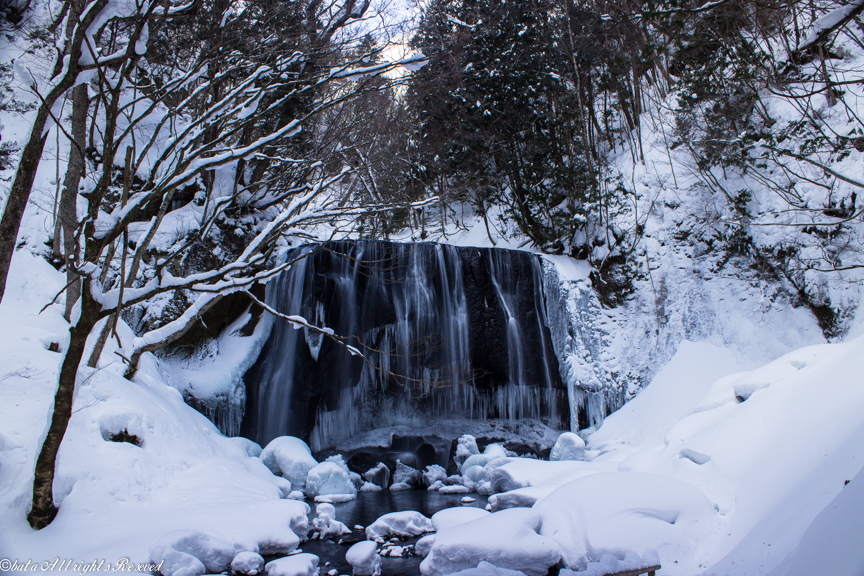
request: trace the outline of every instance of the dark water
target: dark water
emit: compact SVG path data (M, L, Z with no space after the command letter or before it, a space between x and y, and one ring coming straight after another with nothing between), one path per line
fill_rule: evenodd
M358 524L366 527L385 514L397 511L417 511L428 517L445 508L467 506L485 508L488 497L472 493L466 495L476 499L474 503L464 504L460 501L466 494L440 494L436 491L416 490L396 491L383 490L379 492L359 492L355 500L348 502L334 505L336 509L336 519L342 522L353 532L342 537L342 544L332 541L310 540L301 544L302 551L316 554L320 559L320 573L325 576L330 569L336 569L339 575L352 575L352 568L345 560L345 555L351 545L366 538L364 530L355 530L354 526ZM382 557L382 576L414 576L420 574L419 567L422 558L414 556L397 558ZM317 516L314 512L316 504L309 500L312 511L310 521ZM420 537L403 541L401 545L415 543ZM325 566L325 562L330 562L330 566Z

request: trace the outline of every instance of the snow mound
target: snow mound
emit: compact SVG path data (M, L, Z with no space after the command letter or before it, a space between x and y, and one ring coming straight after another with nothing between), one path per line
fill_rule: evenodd
M265 570L268 576L317 576L319 559L317 555L306 553L302 553L289 556L268 562L265 566Z
M309 446L299 438L288 436L283 436L274 439L265 447L259 457L264 464L275 474L281 476L291 482L294 488L300 490L304 489L309 471L319 463L312 456Z
M341 455L336 455L315 466L309 470L306 480L306 493L311 496L326 495L356 495L356 489L349 470Z
M545 576L549 567L554 565L562 558L558 544L549 537L543 535L545 526L544 514L536 510L519 508L496 512L472 521L447 528L438 532L431 550L420 566L423 576L443 576L478 566L484 559L498 567L521 571L528 576Z
M452 494L469 493L471 490L467 487L463 485L451 485L449 486L442 486L438 491L442 494Z
M566 484L538 502L532 510L546 515L545 528L550 530L553 538L560 547L566 567L575 570L584 570L596 551L620 554L633 550L656 549L666 564L690 565L701 552L700 547L719 517L712 504L702 492L690 485L670 477L638 472L619 472L590 475ZM579 518L577 523L570 518Z
M486 561L481 561L477 567L464 570L452 574L452 576L525 576L523 572L498 567Z
M415 548L414 550L416 555L424 559L430 552L435 540L435 535L431 534L423 537L418 540L415 544Z
M491 513L485 510L473 507L454 507L441 510L433 515L431 519L433 527L436 531L440 531L484 517L489 516Z
M649 549L640 557L637 553L630 551L617 556L612 554L602 554L599 559L588 563L585 570L576 571L565 569L560 570L559 576L604 576L629 571L635 571L660 566L659 555L653 549Z
M248 551L241 551L235 556L230 565L230 572L232 575L247 576L255 576L263 571L265 562L262 556L254 552Z
M480 452L475 439L473 435L466 434L457 439L457 447L454 459L457 464L460 468L466 459L473 455L479 454Z
M393 484L388 488L392 491L398 491L411 490L412 488L409 484L402 482L397 482Z
M190 576L194 574L199 575L204 573L203 569L210 573L219 573L228 569L235 555L235 550L233 545L214 536L198 530L178 530L166 534L150 547L150 560L156 564L164 563L161 570L164 576Z
M366 528L366 535L369 540L383 541L384 538L393 536L400 537L411 537L420 535L434 530L431 520L417 511L401 511L386 514L380 517L373 523Z
M352 566L354 576L379 576L381 572L381 561L380 557L377 553L377 546L376 542L367 540L354 544L347 552L345 557L347 562Z
M549 461L556 461L578 460L583 459L585 450L585 442L577 434L570 432L564 432L559 437L551 451Z
M460 464L459 468L463 475L466 475L466 472L473 467L478 466L482 468L495 459L507 457L507 453L502 445L493 443L487 446L482 454L479 453L470 455Z

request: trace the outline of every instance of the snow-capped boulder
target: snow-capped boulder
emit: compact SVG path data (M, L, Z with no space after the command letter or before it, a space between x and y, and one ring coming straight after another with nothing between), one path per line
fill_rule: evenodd
M440 494L454 494L467 493L471 491L469 488L463 485L451 485L447 486L444 486L439 489Z
M306 481L306 491L309 496L328 495L356 495L356 489L348 468L341 455L332 456L309 470Z
M368 470L363 474L363 478L367 481L377 485L382 488L387 488L389 485L391 473L388 467L380 461L376 466Z
M366 492L381 491L382 487L374 483L368 481L363 483L359 489L359 491Z
M476 440L473 436L467 434L460 437L457 441L457 447L454 459L457 465L461 468L463 462L469 457L480 453Z
M196 558L208 573L218 573L228 569L235 555L235 550L233 545L207 533L197 530L178 530L166 534L150 547L150 558L153 563L158 564L164 561L161 572L166 576L191 576L198 573L199 565L185 556Z
M281 476L291 482L292 486L295 490L303 490L306 482L308 472L319 463L312 456L309 446L305 442L298 438L290 436L283 436L274 439L263 449L259 457L264 464L275 474Z
M534 510L520 508L497 512L463 524L455 525L437 532L431 551L420 565L423 576L443 576L475 567L483 560L490 562L495 566L523 572L526 576L545 576L549 567L555 565L562 558L557 542L541 534L545 515Z
M431 520L417 511L401 511L386 514L382 516L366 528L365 533L369 540L383 541L384 538L393 536L406 538L420 535L434 530Z
M306 553L301 553L295 555L289 556L268 562L265 566L265 570L268 576L318 576L318 569L319 559L317 555Z
M473 454L464 460L464 461L460 466L460 470L464 476L467 470L474 466L478 466L483 467L493 460L507 457L507 453L501 444L489 444L481 455L481 453Z
M337 538L342 535L352 532L345 524L336 519L336 510L332 503L321 503L316 506L316 512L318 517L313 520L313 525L317 533L317 538L322 540Z
M353 576L379 576L381 572L381 561L380 557L377 553L377 544L373 541L368 540L354 544L346 553L346 561L353 567Z
M206 568L200 560L189 554L172 549L168 549L162 556L159 563L161 566L160 573L164 576L201 576L207 572Z
M519 491L498 494L494 494L489 497L488 502L492 511L504 510L505 509L522 507L526 508L530 508L537 502L537 498L531 494Z
M401 460L397 460L394 476L394 483L402 483L407 484L412 487L416 487L420 485L422 481L422 475L420 471L401 462Z
M261 573L264 568L265 562L262 556L257 553L249 551L241 551L235 556L230 565L230 574L240 576L255 576Z
M398 491L411 490L412 488L409 484L402 482L397 482L393 484L388 488L392 491Z
M570 432L564 432L559 436L550 453L550 461L580 460L584 458L585 446L585 442L577 434Z
M429 553L434 543L435 537L434 533L421 538L416 542L415 547L415 554L421 558L425 558Z
M443 483L447 478L446 470L442 466L433 464L426 467L422 474L426 486L431 487L437 482Z
M433 527L436 531L440 531L484 517L489 516L491 512L475 507L452 507L441 510L433 515L431 519Z

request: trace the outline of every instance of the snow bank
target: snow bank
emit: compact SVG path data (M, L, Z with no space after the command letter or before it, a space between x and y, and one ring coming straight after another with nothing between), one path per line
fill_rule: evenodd
M520 508L502 511L462 524L443 529L436 534L434 543L429 554L420 565L423 576L442 576L474 567L484 560L498 567L521 571L528 576L545 576L549 567L557 563L561 557L558 544L550 538L541 534L544 527L544 515L538 511Z

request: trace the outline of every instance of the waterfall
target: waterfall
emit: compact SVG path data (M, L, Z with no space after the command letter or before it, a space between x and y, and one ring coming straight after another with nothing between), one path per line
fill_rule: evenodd
M246 373L247 403L243 434L263 444L277 436L291 434L307 439L314 451L334 447L341 441L372 428L446 418L539 419L556 429L569 428L570 419L566 388L562 383L546 316L541 263L536 255L518 251L458 247L429 243L402 244L376 241L343 241L302 248L307 253L268 286L267 303L282 313L303 316L313 325L328 328L364 354L356 357L332 339L277 318L255 365Z

